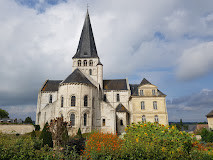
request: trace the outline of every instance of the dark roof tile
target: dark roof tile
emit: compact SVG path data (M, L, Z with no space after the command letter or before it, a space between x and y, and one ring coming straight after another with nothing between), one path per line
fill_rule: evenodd
M206 115L207 118L212 117L213 117L213 110Z
M74 70L62 83L80 83L92 85L94 86L90 81L89 79L88 81L88 79L78 68Z
M128 90L127 87L126 79L115 79L113 80L103 80L103 86L104 90Z
M61 80L47 80L42 89L40 90L43 91L58 91L59 84L63 81Z
M76 53L73 57L74 58L98 58L98 56L96 48L95 42L91 25L88 10L87 12L83 27L80 39Z
M128 114L128 110L120 103L116 108L116 112L127 112Z

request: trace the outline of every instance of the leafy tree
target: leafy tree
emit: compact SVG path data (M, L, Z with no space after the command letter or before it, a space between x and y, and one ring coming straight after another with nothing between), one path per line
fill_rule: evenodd
M36 138L36 134L34 129L31 133L31 137L32 139Z
M32 124L33 122L31 118L32 117L27 117L24 122L24 123L28 124Z
M9 118L9 113L6 111L2 109L0 109L0 118Z
M43 146L47 144L49 147L53 147L52 135L50 131L49 130L49 126L47 122L44 127L40 136L40 139L44 140L43 141Z
M79 128L77 133L77 137L82 138L82 136L81 129Z
M63 121L63 117L58 117L58 118L51 120L50 124L49 129L52 134L53 139L54 143L54 147L59 146L64 146L67 142L69 138L68 133L67 126L67 122L65 122Z

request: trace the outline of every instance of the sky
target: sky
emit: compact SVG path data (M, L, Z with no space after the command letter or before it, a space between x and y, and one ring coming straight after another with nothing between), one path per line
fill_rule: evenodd
M205 115L209 113L213 108L213 0L157 0L136 0L132 1L124 0L33 0L0 0L0 82L0 108L7 110L12 118L20 118L24 119L29 115L35 121L37 98L39 90L46 79L63 80L71 73L72 67L72 57L76 51L86 13L87 2L98 54L104 66L104 79L117 78L128 78L131 85L140 83L143 78L148 79L152 84L157 85L160 90L167 95L167 106L169 121L180 121L181 118L185 122L200 122L207 121Z

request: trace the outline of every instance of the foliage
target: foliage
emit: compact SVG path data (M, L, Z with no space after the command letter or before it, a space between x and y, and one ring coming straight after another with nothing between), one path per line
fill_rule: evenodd
M205 128L204 127L201 131L201 134L200 132L202 139L202 141L207 142L213 142L213 131L210 131Z
M26 117L25 121L23 122L26 124L33 124L33 122L31 118L32 117Z
M82 138L82 136L81 129L79 128L76 136L80 138Z
M35 129L35 131L39 131L40 129L40 125L34 125Z
M89 135L87 142L86 140L86 147L84 153L85 158L98 159L119 159L120 156L121 158L122 150L123 140L119 138L117 137L119 136L109 133L105 134L100 132L95 132Z
M43 140L43 146L48 145L49 147L53 147L52 135L50 131L49 132L49 128L48 123L46 123L41 133L40 138L41 139Z
M151 122L145 123L140 122L137 124L133 124L127 128L126 129L126 133L124 136L125 141L125 145L127 152L125 153L127 153L126 157L130 157L137 158L139 157L147 159L185 159L190 156L189 155L192 148L192 144L193 140L191 135L183 131L183 132L180 131L174 126L171 127L158 124L159 123L149 123Z
M82 138L76 137L72 137L74 138L71 138L67 144L68 147L69 145L69 151L74 151L78 154L81 155L82 154L84 149L85 149L85 143L86 139L81 137Z
M9 118L9 113L6 111L2 109L0 109L0 119L3 118Z
M36 138L36 134L34 130L31 132L31 138Z
M65 122L63 121L63 117L59 117L53 120L51 120L49 128L50 133L51 132L53 139L54 143L54 147L57 146L64 146L67 142L69 138L68 133L67 126L67 122Z

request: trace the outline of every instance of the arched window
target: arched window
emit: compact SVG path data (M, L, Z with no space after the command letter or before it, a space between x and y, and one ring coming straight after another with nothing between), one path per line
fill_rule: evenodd
M74 96L72 96L71 99L71 106L75 106L76 101L76 97Z
M123 126L123 120L120 120L120 125Z
M70 118L71 124L71 126L75 126L75 114L71 114Z
M142 122L146 122L146 118L144 114L142 117Z
M120 96L121 95L117 94L117 102L121 101L120 100Z
M84 97L84 106L87 107L88 105L88 96L86 94Z
M87 66L87 60L84 60L84 66Z
M81 66L81 60L78 60L78 66Z
M50 95L49 98L49 103L52 103L52 95Z
M84 113L84 126L87 126L87 115L88 114Z
M143 101L141 101L141 110L145 110L145 102Z
M91 59L89 62L89 66L93 66L93 61Z
M157 109L157 101L153 101L153 107L156 111Z
M61 100L61 107L63 107L64 99L62 95Z
M89 75L92 75L92 69L89 69Z
M155 119L154 117L155 122L159 122L159 119L157 115L155 115Z
M93 96L92 103L92 108L95 108L95 98Z

